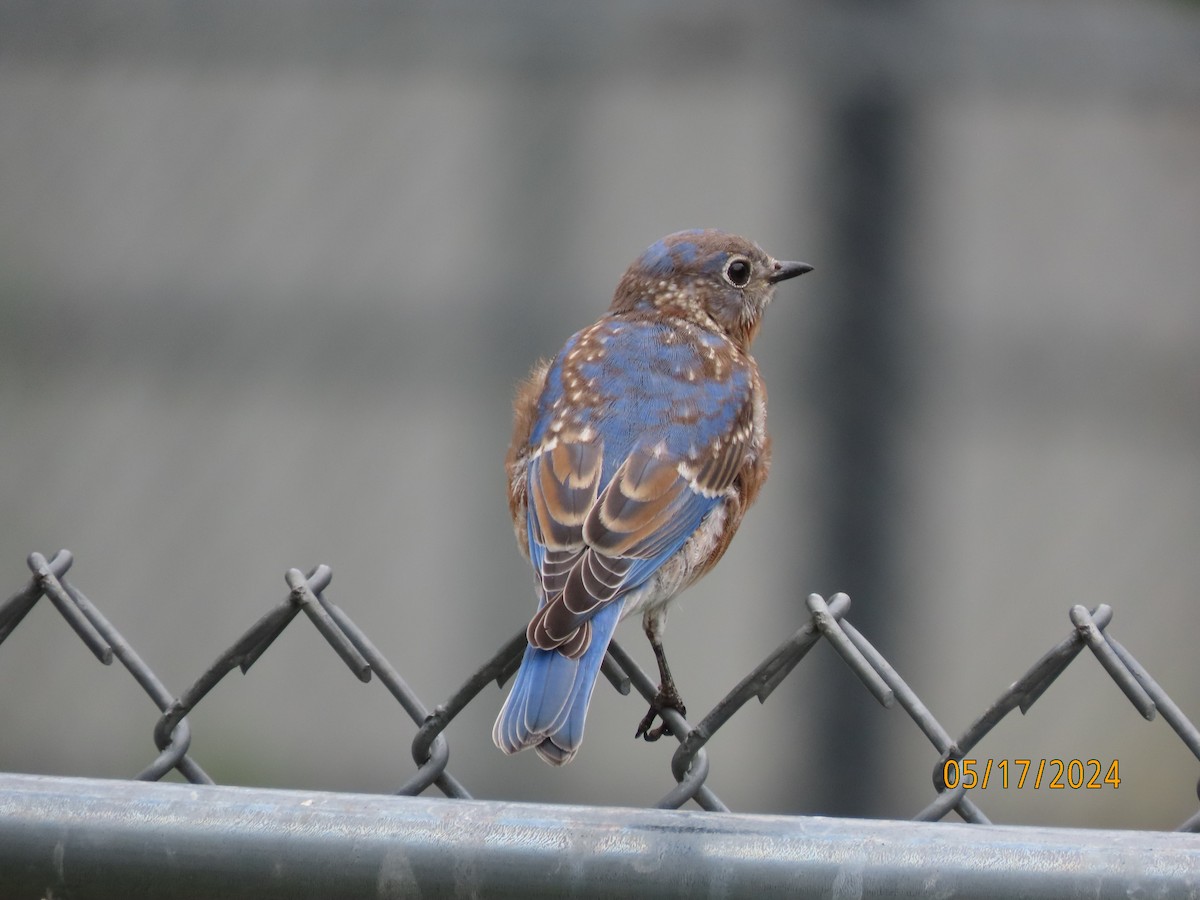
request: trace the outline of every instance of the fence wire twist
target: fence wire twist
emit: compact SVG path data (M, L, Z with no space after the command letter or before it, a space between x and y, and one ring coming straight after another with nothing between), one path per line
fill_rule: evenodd
M502 686L517 668L526 641L522 628L442 703L430 710L350 616L324 596L333 576L329 566L319 565L306 576L294 568L285 573L289 594L251 626L180 695L174 695L98 608L64 577L74 561L70 552L62 549L49 560L37 552L27 557L32 579L0 606L0 644L4 643L41 597L46 597L102 664L118 660L162 713L152 732L158 755L135 779L157 782L174 769L192 784L216 783L188 753L192 736L187 716L229 672L238 667L244 674L302 611L360 682L378 678L418 727L411 749L416 771L393 793L416 796L434 785L448 798L473 799L465 786L448 771L449 747L445 729L491 681ZM1131 653L1106 631L1114 613L1106 604L1090 610L1078 604L1069 611L1074 630L1049 650L989 706L957 739L952 737L895 669L846 618L851 599L840 592L827 601L814 593L805 600L810 617L694 725L673 709L661 714L679 745L670 762L675 785L654 805L660 808L679 808L690 800L709 812L730 810L709 786L710 764L704 745L753 697L763 703L820 639L825 639L883 707L899 704L939 754L933 770L934 799L912 818L917 821L938 821L953 812L969 823L991 824L971 797L965 779L949 790L943 779L947 760L962 760L1015 708L1025 714L1086 647L1145 719L1153 720L1158 712L1199 761L1200 732ZM621 695L635 689L649 702L658 686L614 640L601 670ZM1175 830L1200 833L1200 810Z

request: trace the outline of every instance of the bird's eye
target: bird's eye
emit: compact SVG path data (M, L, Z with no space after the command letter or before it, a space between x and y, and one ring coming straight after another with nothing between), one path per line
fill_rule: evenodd
M741 257L735 257L726 266L724 272L725 277L730 284L738 288L745 287L748 283L750 279L752 270L749 261Z

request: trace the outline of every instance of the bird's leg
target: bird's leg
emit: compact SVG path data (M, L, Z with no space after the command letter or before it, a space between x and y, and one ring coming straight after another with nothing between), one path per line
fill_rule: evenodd
M660 685L647 713L641 721L635 734L635 738L642 737L649 742L657 741L668 730L665 720L656 728L650 728L663 709L671 708L686 716L686 710L675 684L668 665L661 639L662 632L665 626L665 610L660 609L645 612L643 620L643 628L655 654L660 676Z

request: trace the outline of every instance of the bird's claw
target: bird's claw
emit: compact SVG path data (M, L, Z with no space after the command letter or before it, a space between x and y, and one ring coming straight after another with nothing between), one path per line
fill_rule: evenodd
M668 688L660 687L652 701L648 711L640 722L635 735L635 739L642 738L648 742L654 742L668 732L668 726L664 718L656 728L651 728L656 718L661 718L660 714L663 709L674 709L682 716L686 716L686 709L678 692L672 683Z

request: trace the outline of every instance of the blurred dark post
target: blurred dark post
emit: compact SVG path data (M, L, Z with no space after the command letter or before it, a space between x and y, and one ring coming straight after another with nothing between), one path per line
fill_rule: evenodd
M893 624L905 613L895 546L901 511L900 419L910 407L906 397L905 318L910 315L901 250L906 219L903 158L910 115L897 79L882 74L863 75L851 64L842 69L846 82L826 106L827 148L823 163L825 183L823 214L829 242L821 259L815 261L823 282L824 316L805 376L816 415L816 544L803 572L804 592L848 592L853 604L848 618L888 655L897 649L889 640ZM878 815L890 757L882 738L884 712L840 663L827 656L818 675L820 690L814 691L821 776L797 798L799 809L833 815Z

